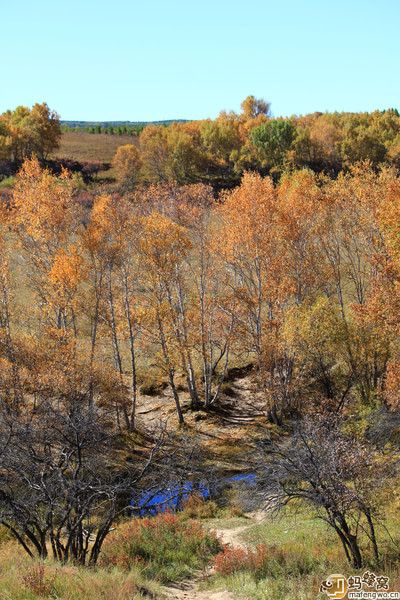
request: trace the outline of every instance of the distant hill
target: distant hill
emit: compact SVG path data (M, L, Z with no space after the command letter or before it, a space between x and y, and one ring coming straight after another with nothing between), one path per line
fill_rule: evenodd
M118 127L142 127L148 125L169 125L176 122L182 123L190 121L189 119L168 119L170 120L148 121L89 121L67 120L61 120L61 125L65 127L83 129L100 126L101 128Z

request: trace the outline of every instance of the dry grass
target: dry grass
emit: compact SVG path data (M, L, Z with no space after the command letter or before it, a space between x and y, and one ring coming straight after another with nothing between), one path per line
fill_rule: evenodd
M116 568L106 569L87 569L74 566L56 564L50 561L42 562L31 560L14 541L0 543L0 600L38 600L43 598L65 600L139 600L145 597L150 598L159 598L163 597L157 584L147 581L142 575L138 569L132 569L128 572Z
M216 536L201 525L200 521L189 518L193 508L205 510L207 503L193 501L186 511L178 515L166 513L150 518L130 520L120 524L107 538L98 568L85 568L71 564L63 565L50 560L43 561L31 559L10 536L7 530L0 526L0 600L37 600L45 598L63 600L138 600L144 598L160 599L164 597L158 582L177 581L191 576L194 572L206 567L221 548Z
M82 162L105 162L109 163L112 159L118 147L125 144L137 144L138 140L135 136L125 135L93 134L84 132L63 132L61 140L60 148L54 152L52 158L59 158L70 159Z

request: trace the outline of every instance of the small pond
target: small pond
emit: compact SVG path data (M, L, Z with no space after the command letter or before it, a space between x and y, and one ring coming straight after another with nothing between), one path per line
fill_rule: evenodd
M141 494L136 502L132 500L130 505L140 507L133 512L142 516L148 516L169 510L178 510L182 505L190 496L194 492L206 499L211 497L211 490L209 484L205 481L194 484L189 481L157 491L149 490ZM241 484L251 487L256 485L256 474L252 473L240 473L227 477L222 477L218 484L218 490L220 491L235 484Z

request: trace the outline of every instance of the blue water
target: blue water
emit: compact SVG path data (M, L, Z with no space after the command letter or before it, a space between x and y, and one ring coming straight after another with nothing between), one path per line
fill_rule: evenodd
M239 482L243 482L246 484L254 486L256 483L256 474L254 473L249 473L245 474L239 474L226 479L225 481L228 483Z
M134 512L140 516L153 515L168 510L177 511L182 505L190 496L194 492L198 494L205 499L211 498L211 490L209 484L205 481L198 483L194 486L192 482L187 481L182 484L178 484L174 486L160 490L149 490L141 494L137 500L131 500L131 507L137 507ZM235 483L242 483L249 486L255 486L256 482L256 474L252 473L242 473L230 477L222 478L219 483L219 489L223 488Z

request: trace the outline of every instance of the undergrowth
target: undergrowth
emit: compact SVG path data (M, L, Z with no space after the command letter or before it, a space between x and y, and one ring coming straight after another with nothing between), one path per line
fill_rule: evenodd
M195 571L206 567L214 555L220 551L221 547L220 543L215 535L207 531L199 522L182 515L164 513L154 517L132 520L123 524L109 535L104 545L101 560L102 566L116 566L122 569L138 568L147 577L164 583L172 581L176 581L189 577Z

